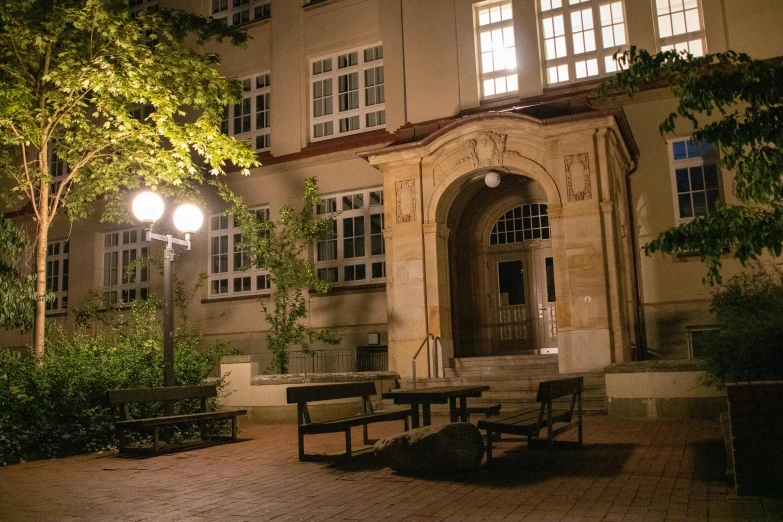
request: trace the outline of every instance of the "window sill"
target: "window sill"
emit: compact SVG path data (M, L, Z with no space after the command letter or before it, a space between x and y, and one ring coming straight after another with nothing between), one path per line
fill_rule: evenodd
M315 8L336 3L343 0L310 0L302 6L305 11Z
M360 285L334 286L330 288L328 292L322 294L312 289L308 291L311 296L316 296L327 297L333 295L351 294L372 293L386 291L386 282L382 283L372 283Z
M253 294L237 296L223 297L201 299L201 304L219 303L236 301L255 300L263 298L269 298L271 295L271 293L262 293L258 294Z
M271 20L271 16L267 16L267 17L251 20L247 22L236 24L232 24L231 27L249 28L262 25L269 22Z

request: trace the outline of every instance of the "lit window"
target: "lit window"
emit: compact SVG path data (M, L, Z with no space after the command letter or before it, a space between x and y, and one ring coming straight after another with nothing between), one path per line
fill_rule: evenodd
M699 0L656 0L656 7L657 25L659 44L661 51L668 51L674 49L678 51L685 51L695 56L702 56L706 52L704 28L701 16L701 8Z
M544 68L547 85L553 85L600 77L616 72L620 68L613 55L627 44L627 36L623 0L604 2L593 0L539 0L539 16L541 25L542 45L545 63Z
M719 157L717 149L709 143L692 141L688 138L669 141L669 154L676 218L677 222L685 222L697 217L705 215L714 209L717 202L722 200L721 184L718 165Z
M48 153L48 161L49 173L52 179L49 189L50 197L54 197L56 195L65 176L68 172L68 166L64 159L58 155L58 144L57 140L53 139L49 142ZM63 188L63 189L63 194L65 194L67 187Z
M316 214L322 218L332 214L334 219L333 223L332 234L317 243L315 266L318 277L330 283L347 285L381 281L385 279L385 242L383 236L384 221L382 189L378 188L355 192L322 197L316 209Z
M513 18L511 1L479 8L476 13L479 47L482 94L484 99L518 91L518 81Z
M47 292L54 294L54 299L45 303L46 312L51 313L61 312L67 310L68 304L69 240L60 240L48 243L47 247L46 264L46 288Z
M520 205L509 210L498 218L490 233L490 245L500 245L518 243L533 239L550 240L550 231L547 204L537 203Z
M103 283L102 288L104 303L114 305L122 305L129 304L139 299L144 299L148 298L149 280L149 242L144 241L144 229L129 229L104 234L103 257Z
M385 84L382 45L376 44L368 47L343 52L311 61L311 112L310 116L311 140L316 141L340 135L351 134L373 129L385 127Z
M211 0L211 8L210 15L217 20L221 21L227 25L238 25L269 18L271 14L270 6L271 0Z
M221 131L226 134L230 133L238 139L249 140L256 151L268 151L271 146L271 74L267 72L242 79L243 92L241 101L230 108L225 108L221 125Z
M240 226L232 216L222 215L212 215L209 221L209 243L208 290L210 298L267 293L271 287L268 270L251 266L250 253L243 242ZM260 208L255 210L256 217L262 222L267 222L270 218L269 208Z

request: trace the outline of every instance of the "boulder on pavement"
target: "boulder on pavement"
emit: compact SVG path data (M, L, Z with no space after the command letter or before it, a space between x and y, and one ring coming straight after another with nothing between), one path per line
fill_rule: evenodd
M386 465L400 473L409 474L445 474L475 469L479 468L484 452L483 438L478 428L469 423L450 423L450 424L422 427L394 436L379 440L374 447L375 455Z

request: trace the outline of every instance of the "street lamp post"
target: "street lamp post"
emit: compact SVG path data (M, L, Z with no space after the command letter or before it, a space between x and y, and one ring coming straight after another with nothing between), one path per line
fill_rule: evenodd
M191 234L198 230L203 223L203 214L199 208L191 204L184 204L177 208L172 217L176 228L186 235L184 240L176 238L169 234L164 235L152 232L151 227L162 215L164 210L164 203L161 197L156 193L147 191L137 195L132 204L132 210L137 219L149 227L145 231L145 241L159 240L166 243L163 266L163 299L164 303L163 334L164 368L163 385L167 387L174 385L174 288L173 265L175 255L174 246L179 245L191 250ZM173 409L172 401L165 401L164 406L164 415L173 415Z

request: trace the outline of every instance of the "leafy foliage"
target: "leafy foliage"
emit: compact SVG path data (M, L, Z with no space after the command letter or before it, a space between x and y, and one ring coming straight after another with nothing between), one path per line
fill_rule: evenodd
M19 273L19 267L22 262L23 253L28 243L27 237L8 219L0 215L0 330L8 330L15 329L23 331L29 330L33 324L35 296L34 278L30 276L25 277Z
M679 118L685 119L691 126L694 140L712 143L719 147L722 167L735 173L733 192L742 204L735 206L720 204L707 215L666 231L644 247L647 253L699 252L708 267L707 282L721 282L721 257L728 249L744 264L759 257L765 250L778 257L783 250L783 87L783 60L755 60L744 54L729 52L695 57L671 51L654 54L633 47L618 59L629 67L605 81L595 94L599 97L626 95L632 97L644 86L669 85L678 102L677 109L660 124L660 134L672 133Z
M240 98L240 83L222 76L217 72L218 56L211 54L202 55L188 45L186 37L193 34L198 42L214 38L240 44L247 40L246 32L192 14L164 10L129 14L127 0L17 0L0 3L0 181L11 187L2 194L9 208L27 204L37 223L36 322L34 347L38 358L43 348L45 274L43 270L48 229L57 212L65 208L71 220L88 216L96 199L105 200L104 220L122 221L128 218L127 192L143 186L180 199L199 198L195 189L208 173L221 174L227 161L244 169L257 164L256 156L249 143L237 141L219 132L224 107ZM55 180L49 162L53 146L57 158L68 164L61 178ZM132 111L147 110L146 117L135 116Z
M107 402L106 389L161 386L163 373L162 333L155 315L161 302L150 300L136 303L123 322L104 332L81 327L71 334L57 328L48 338L43 368L36 370L33 358L23 353L0 350L0 464L14 462L24 458L60 456L98 450L116 445L113 424L117 411ZM199 384L209 375L222 356L230 352L225 344L202 347L199 339L192 336L182 336L177 339L175 358L175 385ZM131 411L132 416L162 415L162 405L153 403L133 405ZM196 402L180 401L176 403L176 414L198 411Z
M281 207L279 221L263 221L223 184L218 185L220 196L230 204L230 212L242 229L242 249L249 251L249 259L246 268L254 267L265 268L269 271L271 283L274 287L274 307L271 312L266 302L262 300L261 304L270 327L266 334L268 347L272 353L271 369L279 374L287 373L289 364L288 346L298 345L303 353L314 356L311 346L316 341L334 345L339 343L340 338L328 330L315 329L305 325L302 321L307 318L307 305L302 291L306 289L313 289L319 293L327 293L329 285L317 277L313 265L305 254L309 248L320 240L332 236L334 228L334 218L324 219L316 218L315 211L318 201L318 186L315 178L310 178L305 181L303 209L298 212L288 205Z
M751 270L729 279L723 287L715 292L713 298L713 309L718 320L719 330L709 335L706 345L709 377L712 382L719 383L759 380L783 380L783 323L780 319L783 315L783 271L780 266L770 267L754 264Z

